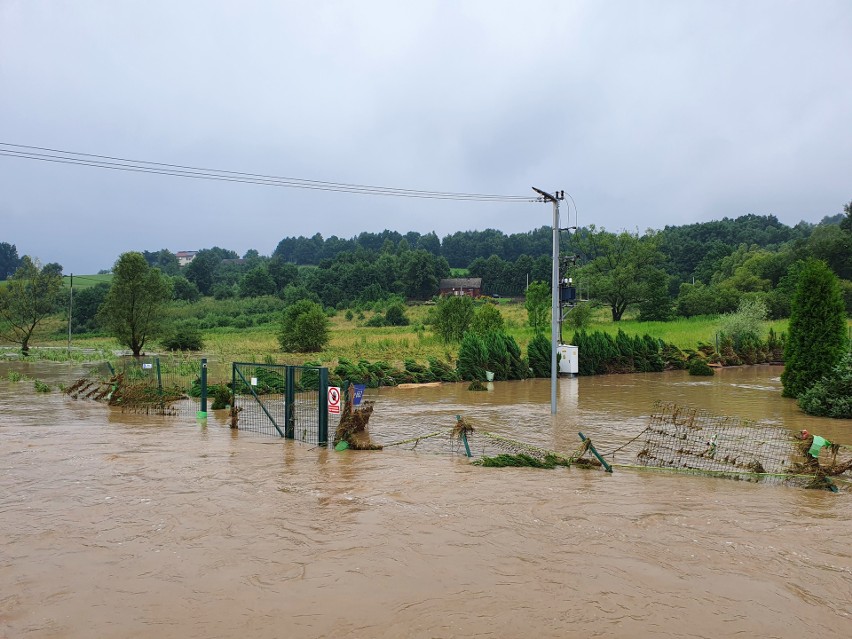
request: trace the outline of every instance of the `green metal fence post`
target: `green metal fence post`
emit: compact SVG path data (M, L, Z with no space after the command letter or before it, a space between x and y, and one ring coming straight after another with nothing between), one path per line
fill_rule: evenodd
M295 366L286 366L285 371L285 438L291 439L295 439Z
M236 383L236 376L237 366L236 362L232 363L231 405L231 412L232 418L231 423L231 427L235 428L236 421L234 416L237 414L236 407L237 394Z
M155 358L156 366L156 372L158 388L158 394L160 398L161 410L164 408L163 395L162 379L161 372L160 361L159 357Z
M324 367L319 369L319 386L318 403L319 411L318 430L318 446L326 446L328 441L328 369Z
M598 452L590 440L589 442L589 448L595 457L601 462L604 467L606 472L612 473L613 472L612 468L606 461ZM586 436L580 431L578 434L583 442L586 442L587 440Z
M198 419L207 419L207 359L202 357L201 361L200 382L201 389L200 404L200 408L196 415Z

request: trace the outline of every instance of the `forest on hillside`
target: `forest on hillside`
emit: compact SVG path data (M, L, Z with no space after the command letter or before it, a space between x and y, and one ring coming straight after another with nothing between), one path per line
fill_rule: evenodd
M735 311L742 299L761 299L773 319L787 317L799 267L808 257L823 260L840 279L848 313L852 310L852 202L839 213L814 224L802 222L790 228L773 216L751 215L640 232L611 232L591 226L561 235L562 276L572 278L581 295L610 308L616 322L628 307L639 309L639 319L658 320ZM525 233L506 234L498 230L460 231L439 239L435 233L364 232L349 239L320 236L283 238L269 257L251 249L243 255L217 246L198 251L193 260L182 268L171 250L141 251L147 262L172 278L174 298L191 304L205 295L219 299L276 296L286 304L307 298L337 310L394 296L426 301L437 294L439 281L450 276L452 269L464 269L469 276L482 278L484 294L522 297L528 282L551 280L551 228L544 226ZM75 293L75 332L93 328L97 309L110 286L101 283ZM0 245L0 279L12 275L20 262L15 245L3 241ZM51 269L61 272L60 264L50 263Z

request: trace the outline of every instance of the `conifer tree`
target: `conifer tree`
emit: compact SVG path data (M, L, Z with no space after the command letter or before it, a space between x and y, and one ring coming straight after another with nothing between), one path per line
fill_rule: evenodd
M837 278L824 262L811 259L806 263L800 275L796 291L793 297L789 327L789 335L785 347L785 369L781 377L784 397L798 397L835 368L848 348L846 333L846 313Z

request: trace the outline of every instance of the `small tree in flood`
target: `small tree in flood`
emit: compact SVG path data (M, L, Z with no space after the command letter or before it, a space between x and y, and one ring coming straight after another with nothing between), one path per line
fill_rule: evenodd
M121 344L130 348L134 356L138 357L148 339L159 335L163 327L163 308L172 297L172 286L169 278L161 274L159 269L150 267L142 254L137 252L129 252L121 255L114 266L112 284L99 313L102 323Z
M29 352L29 342L38 325L50 314L54 311L62 285L61 268L43 268L28 256L24 256L19 267L0 290L0 335L7 340L21 345L21 352L25 357Z

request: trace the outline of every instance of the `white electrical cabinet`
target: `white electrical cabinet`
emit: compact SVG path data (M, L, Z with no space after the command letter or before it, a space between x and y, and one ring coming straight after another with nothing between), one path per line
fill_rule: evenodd
M561 344L557 346L557 352L559 356L558 370L560 374L564 374L577 375L578 371L578 347L573 345Z

